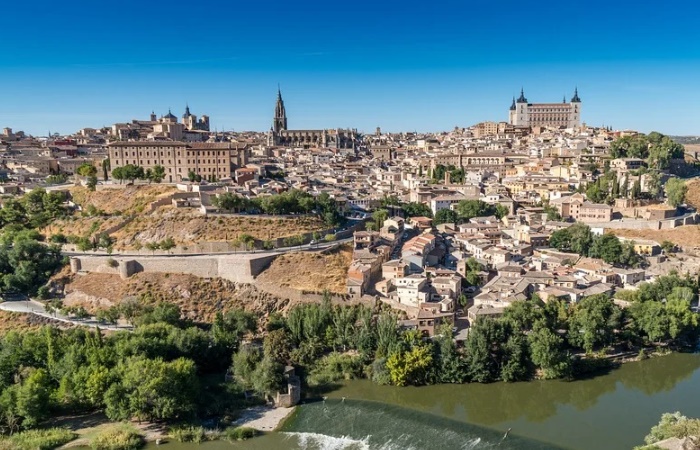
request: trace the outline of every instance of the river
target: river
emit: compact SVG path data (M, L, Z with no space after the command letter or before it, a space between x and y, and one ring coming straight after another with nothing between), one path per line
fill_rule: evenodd
M196 446L202 450L240 449L245 450L301 449L310 450L449 450L453 449L586 450L631 450L633 446L641 444L650 427L657 423L662 413L679 410L686 415L700 418L700 354L673 354L666 356L627 364L606 374L575 382L547 381L395 388L375 385L365 380L349 381L328 395L328 400L301 405L280 431L242 443L215 442ZM168 450L194 450L192 445L170 443Z

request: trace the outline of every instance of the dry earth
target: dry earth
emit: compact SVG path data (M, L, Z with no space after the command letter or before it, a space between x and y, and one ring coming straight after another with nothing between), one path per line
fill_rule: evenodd
M211 242L234 241L242 234L249 234L258 239L265 240L297 235L323 229L323 223L316 217L285 218L246 216L220 217L205 217L193 210L179 210L172 207L162 207L153 213L140 216L113 235L117 240L116 248L132 248L137 242L142 245L148 242L159 241L171 236L177 244L185 245L197 242Z
M106 189L93 192L84 187L76 187L71 189L71 194L75 203L80 205L85 209L90 205L92 205L108 214L113 214L119 212L126 214L130 214L143 212L145 207L150 203L160 198L171 194L178 191L176 187L155 184L153 185L125 186L124 188Z
M68 306L84 306L90 313L118 304L126 298L137 297L148 303L155 303L159 301L165 301L177 304L185 317L198 322L211 322L217 312L224 311L235 308L241 308L264 315L277 311L285 311L292 302L259 290L251 285L239 285L219 278L205 279L190 275L176 274L139 273L125 280L114 274L89 273L84 275L69 275L65 289L66 296L64 302Z
M686 194L686 199L687 203L691 205L697 209L700 208L700 178L695 178L690 180L686 183L688 190Z
M342 294L346 292L346 281L348 269L352 260L352 249L348 244L326 254L318 253L290 253L277 257L271 264L258 278L262 282L272 283L297 290L318 292L328 288L329 292Z
M670 241L688 251L696 247L700 247L700 226L694 225L689 225L672 229L658 230L615 229L610 229L605 231L618 236L633 239L644 239L653 240L661 243L666 240Z

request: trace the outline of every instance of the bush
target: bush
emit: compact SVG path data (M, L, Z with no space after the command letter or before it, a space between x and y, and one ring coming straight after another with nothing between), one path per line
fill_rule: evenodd
M119 266L119 263L115 260L113 258L109 258L107 261L107 265L112 268L115 268Z
M69 442L77 437L75 433L67 429L61 428L49 428L51 429L33 430L29 430L14 434L12 436L0 438L0 449L27 450L50 450L61 446Z
M326 234L324 238L326 242L331 242L335 240L335 235L333 234Z
M225 430L225 435L227 440L232 441L240 441L249 439L257 436L259 432L255 429L247 427L230 427Z
M132 426L125 424L103 430L90 441L90 447L94 450L134 450L138 449L144 445L144 438Z
M50 292L49 288L46 286L40 286L37 291L37 297L40 299L45 300L49 298Z
M356 378L362 375L363 365L360 355L350 355L333 352L319 359L312 370L308 379L308 384L316 386L321 385L327 385L339 380L347 380Z
M169 433L172 438L180 442L187 442L200 443L207 440L207 435L206 431L203 427L189 426L180 426L178 427L174 427L169 430Z
M68 242L67 238L64 234L60 233L56 233L50 237L50 242L53 243L64 244Z

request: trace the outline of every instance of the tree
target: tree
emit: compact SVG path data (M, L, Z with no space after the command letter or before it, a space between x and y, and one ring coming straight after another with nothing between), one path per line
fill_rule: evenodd
M455 224L458 218L457 213L450 209L446 208L438 211L435 215L434 222L436 225L445 223L450 224Z
M563 339L550 329L542 322L538 322L535 326L533 330L528 336L530 347L532 363L540 369L541 378L548 379L560 378L567 375L570 370L570 359L564 349L564 343Z
M429 206L423 203L417 202L410 202L401 206L408 217L426 217L433 218L433 213Z
M456 210L460 218L464 220L468 220L474 217L481 217L495 215L496 211L495 206L486 203L480 200L461 200L456 206Z
M76 169L76 173L81 176L86 177L92 177L96 176L97 172L97 170L95 166L91 164L86 162L81 165Z
M691 436L698 436L700 433L700 420L696 419L690 419L684 416L679 412L673 413L664 413L661 418L660 422L652 428L650 432L644 439L647 444L652 445L660 441L672 438L678 438L680 439Z
M592 352L595 347L602 345L606 345L612 341L613 334L613 330L619 327L621 316L619 308L612 302L610 298L603 294L585 297L573 307L573 313L569 321L570 328L568 335L569 342L573 345L583 349L588 353Z
M665 186L665 190L667 198L667 203L671 206L676 207L684 203L686 194L688 189L686 184L683 180L676 178L670 178L667 182Z
M33 369L28 377L22 382L17 391L16 400L16 413L23 418L22 426L31 427L35 426L44 419L48 417L50 400L51 387L50 385L51 381L47 371L44 369Z
M388 219L388 211L384 209L380 209L375 211L372 215L372 219L374 222L377 231L378 230L383 226L384 221Z
M404 386L410 384L423 384L425 381L425 377L428 369L432 363L432 354L430 348L425 345L418 345L407 351L397 351L391 354L387 360L386 366L389 371L391 382L397 386Z
M639 199L641 196L641 184L639 178L637 178L634 182L632 188L630 192L630 197L633 199Z
M471 327L465 346L466 352L465 362L468 369L469 378L473 381L478 382L489 382L496 381L500 376L500 368L503 358L503 346L506 342L508 337L505 328L501 322L490 318L478 318Z
M90 191L95 191L98 181L96 176L92 175L88 176L86 181L86 185Z
M592 257L599 258L610 264L615 264L620 263L623 249L619 239L614 235L608 234L604 234L594 239L593 246L591 247L590 254Z
M163 166L159 165L155 165L151 170L150 176L149 178L149 182L151 181L156 183L160 183L165 177L165 169Z
M103 173L103 179L104 181L108 181L108 175L110 170L111 164L110 160L111 159L107 158L102 161L101 165Z

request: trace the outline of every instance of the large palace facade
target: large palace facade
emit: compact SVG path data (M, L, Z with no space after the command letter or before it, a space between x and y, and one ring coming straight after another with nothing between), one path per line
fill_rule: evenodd
M574 95L568 103L565 97L562 103L528 103L521 88L520 97L516 100L514 97L509 112L509 121L511 125L537 127L573 128L581 126L581 100L576 89Z

